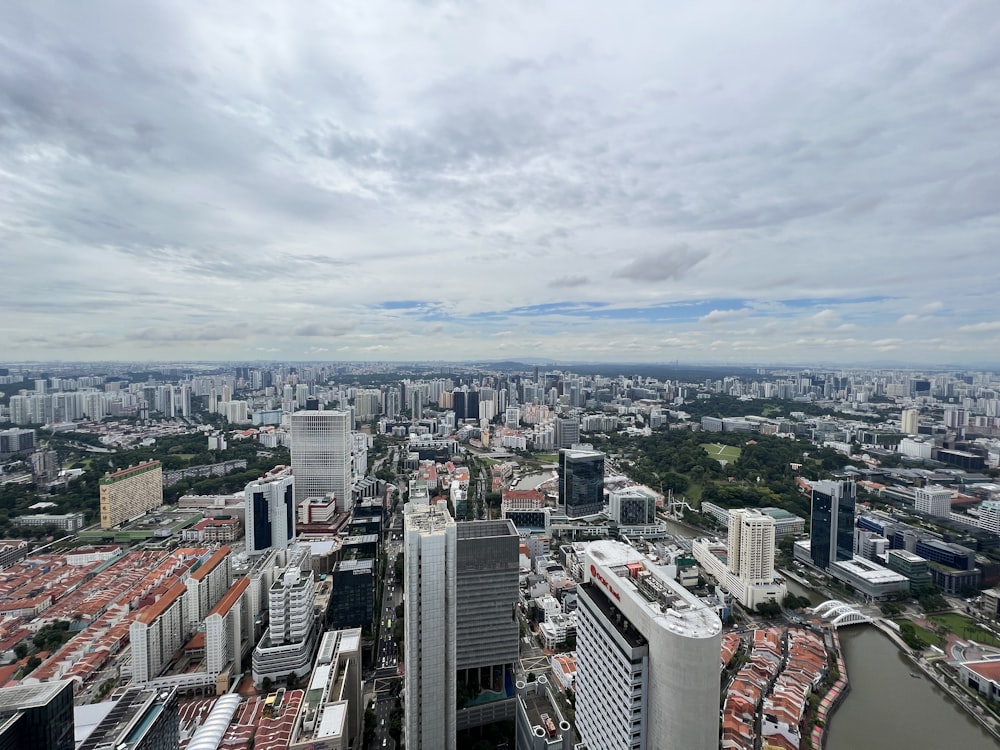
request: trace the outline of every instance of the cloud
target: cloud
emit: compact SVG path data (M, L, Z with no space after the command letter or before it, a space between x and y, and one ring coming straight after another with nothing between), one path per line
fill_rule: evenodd
M709 255L704 251L695 251L685 247L679 247L659 253L639 256L614 272L614 276L637 281L656 281L677 280L683 277L689 271Z
M921 320L921 316L911 313L906 314L898 318L897 323L901 325L909 325L917 322Z
M984 322L960 326L958 330L965 332L985 332L1000 331L1000 320Z
M751 310L744 308L736 310L720 310L714 309L699 320L702 322L714 324L724 322L749 315Z
M589 283L589 277L577 274L570 274L556 278L549 282L548 286L552 288L574 288L583 286Z

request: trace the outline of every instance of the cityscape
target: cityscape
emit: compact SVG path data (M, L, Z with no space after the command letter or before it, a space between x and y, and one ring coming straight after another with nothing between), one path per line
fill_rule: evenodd
M752 750L857 747L857 732L881 745L880 731L895 737L967 736L971 747L1000 739L1000 375L981 371L669 368L553 367L508 362L501 364L316 363L198 364L13 363L0 369L0 526L1 737L41 748L487 748L728 748ZM917 718L906 701L887 706L878 695L904 689L926 705Z
M923 750L1000 747L1000 13L990 0L935 3L646 0L482 3L465 0L209 0L205 2L36 0L0 6L0 750Z

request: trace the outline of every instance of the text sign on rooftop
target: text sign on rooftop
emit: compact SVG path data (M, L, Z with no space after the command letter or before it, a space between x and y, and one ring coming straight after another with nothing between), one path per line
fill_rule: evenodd
M620 601L621 597L620 594L598 570L594 564L592 563L590 567L590 571L592 578L596 578L608 591L616 600Z

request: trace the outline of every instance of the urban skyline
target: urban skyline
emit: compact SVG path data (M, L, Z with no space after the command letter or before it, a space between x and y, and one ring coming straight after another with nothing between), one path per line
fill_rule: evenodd
M127 7L9 4L0 11L0 56L8 73L0 85L5 265L0 348L12 359L425 359L522 357L535 352L570 361L989 363L1000 342L1000 310L991 286L997 275L997 53L991 2L879 7L861 1L795 8L775 3L637 5L626 9L590 2L573 7L394 3L297 7L217 3L209 10L153 1Z

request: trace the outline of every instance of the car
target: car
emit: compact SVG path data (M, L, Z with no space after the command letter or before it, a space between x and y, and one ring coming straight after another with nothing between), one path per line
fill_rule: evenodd
M382 747L386 747L387 745L387 739L383 739L382 746Z

